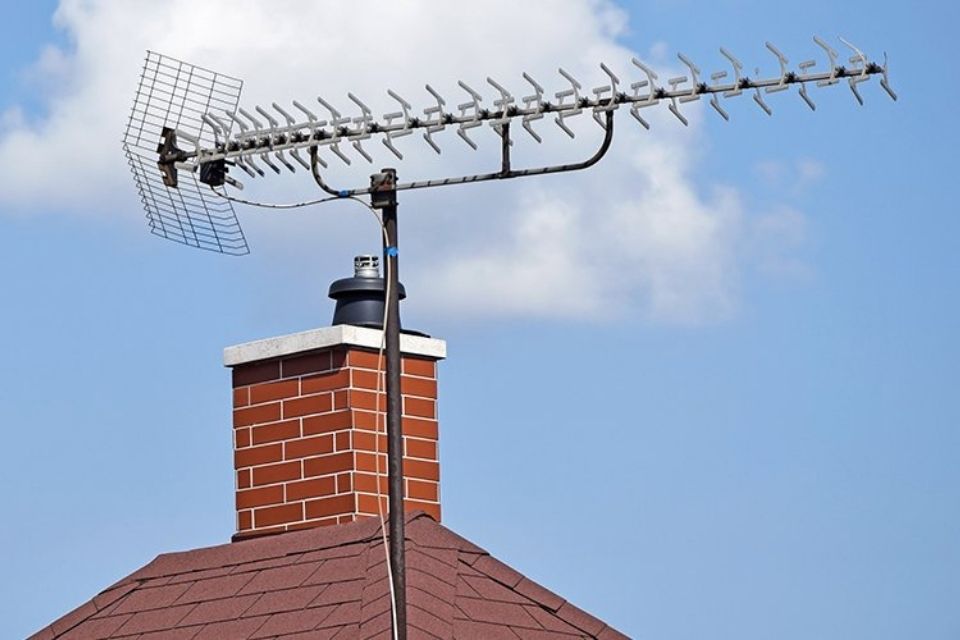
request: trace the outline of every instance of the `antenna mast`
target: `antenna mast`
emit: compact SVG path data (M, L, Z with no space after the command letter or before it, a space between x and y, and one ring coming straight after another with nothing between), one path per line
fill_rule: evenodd
M255 105L254 114L239 106L242 81L148 51L123 145L153 233L190 246L235 255L249 252L231 202L251 203L226 194L226 186L242 189L243 185L227 173L234 166L253 179L267 175L261 164L274 172L306 170L329 198L291 205L262 205L283 208L369 195L372 208L381 211L388 297L385 328L390 539L389 559L394 589L394 639L407 639L403 499L403 442L401 418L397 193L401 191L584 170L602 160L613 140L615 114L623 107L645 130L651 127L643 112L662 103L685 127L689 122L682 109L687 104L708 97L710 106L727 122L731 118L720 101L750 93L754 103L769 116L773 114L765 96L798 87L798 95L812 110L816 109L807 87L828 87L845 80L859 105L865 103L858 86L876 76L891 99L898 99L889 84L886 54L882 66L842 37L839 41L852 52L846 66L838 63L839 53L817 36L814 41L827 57L826 69L815 73L816 60L802 61L792 71L784 54L770 42L764 43L779 65L779 76L755 79L743 74L743 64L724 47L719 50L729 68L712 73L706 83L700 68L682 53L677 56L688 72L660 83L657 73L635 57L631 62L642 78L626 86L606 64L599 64L606 81L588 92L578 80L562 68L557 70L566 86L549 97L541 85L527 73L522 74L531 94L518 98L489 76L486 83L496 92L490 109L482 106L485 97L461 80L457 83L467 97L453 109L431 85L424 85L431 102L418 116L411 104L391 89L386 92L399 109L375 120L371 109L352 92L346 95L360 115L346 116L321 96L316 101L329 115L325 120L297 100L289 110L274 102L270 110ZM479 149L470 132L487 125L500 137L500 169L486 173L423 179L400 183L393 168L372 174L368 185L342 189L328 185L320 172L328 167L323 150L348 166L352 161L340 146L347 145L370 164L374 159L363 144L376 136L398 161L405 158L396 141L417 132L437 155L442 151L437 136L450 127L473 150ZM600 143L591 155L576 163L515 169L512 154L512 125L518 123L539 144L543 139L534 126L548 116L570 139L576 136L567 121L588 113L604 132Z

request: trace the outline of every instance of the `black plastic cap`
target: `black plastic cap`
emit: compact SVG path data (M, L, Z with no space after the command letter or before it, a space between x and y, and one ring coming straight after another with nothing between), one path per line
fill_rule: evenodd
M358 277L351 277L338 280L332 283L329 289L329 297L336 301L332 325L346 324L370 328L382 329L385 304L385 282L383 278ZM398 290L399 299L403 300L406 296L404 285L400 284Z

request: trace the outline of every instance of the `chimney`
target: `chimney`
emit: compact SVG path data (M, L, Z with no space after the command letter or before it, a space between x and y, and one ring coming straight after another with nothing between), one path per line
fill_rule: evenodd
M378 514L377 499L378 485L385 513L388 509L386 413L385 360L380 364L380 421L376 421L378 352L381 343L384 294L376 258L361 256L355 259L355 276L332 283L329 296L337 300L333 326L232 346L224 351L225 366L232 368L234 457L236 479L237 539L291 530L345 523ZM405 510L423 510L440 521L436 363L446 356L446 342L411 332L401 333ZM379 474L376 452L379 446Z

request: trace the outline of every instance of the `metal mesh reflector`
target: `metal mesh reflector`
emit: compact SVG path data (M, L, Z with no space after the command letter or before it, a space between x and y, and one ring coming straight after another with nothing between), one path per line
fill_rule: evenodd
M233 255L243 255L250 252L231 203L218 197L190 171L180 171L177 188L165 186L158 164L162 128L167 127L199 139L201 147L210 148L216 143L211 129L203 123L202 116L207 113L234 113L238 105L243 82L148 50L134 103L123 139L123 147L144 207L149 227L153 234L193 247Z

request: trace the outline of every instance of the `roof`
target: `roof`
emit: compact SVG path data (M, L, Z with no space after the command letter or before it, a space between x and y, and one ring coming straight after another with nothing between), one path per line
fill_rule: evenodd
M378 519L366 519L355 523L286 533L184 552L164 554L32 636L30 640L344 640L389 639L391 619L389 589ZM420 512L409 514L406 529L408 635L411 640L571 640L575 638L615 640L627 637L499 561L480 548Z

